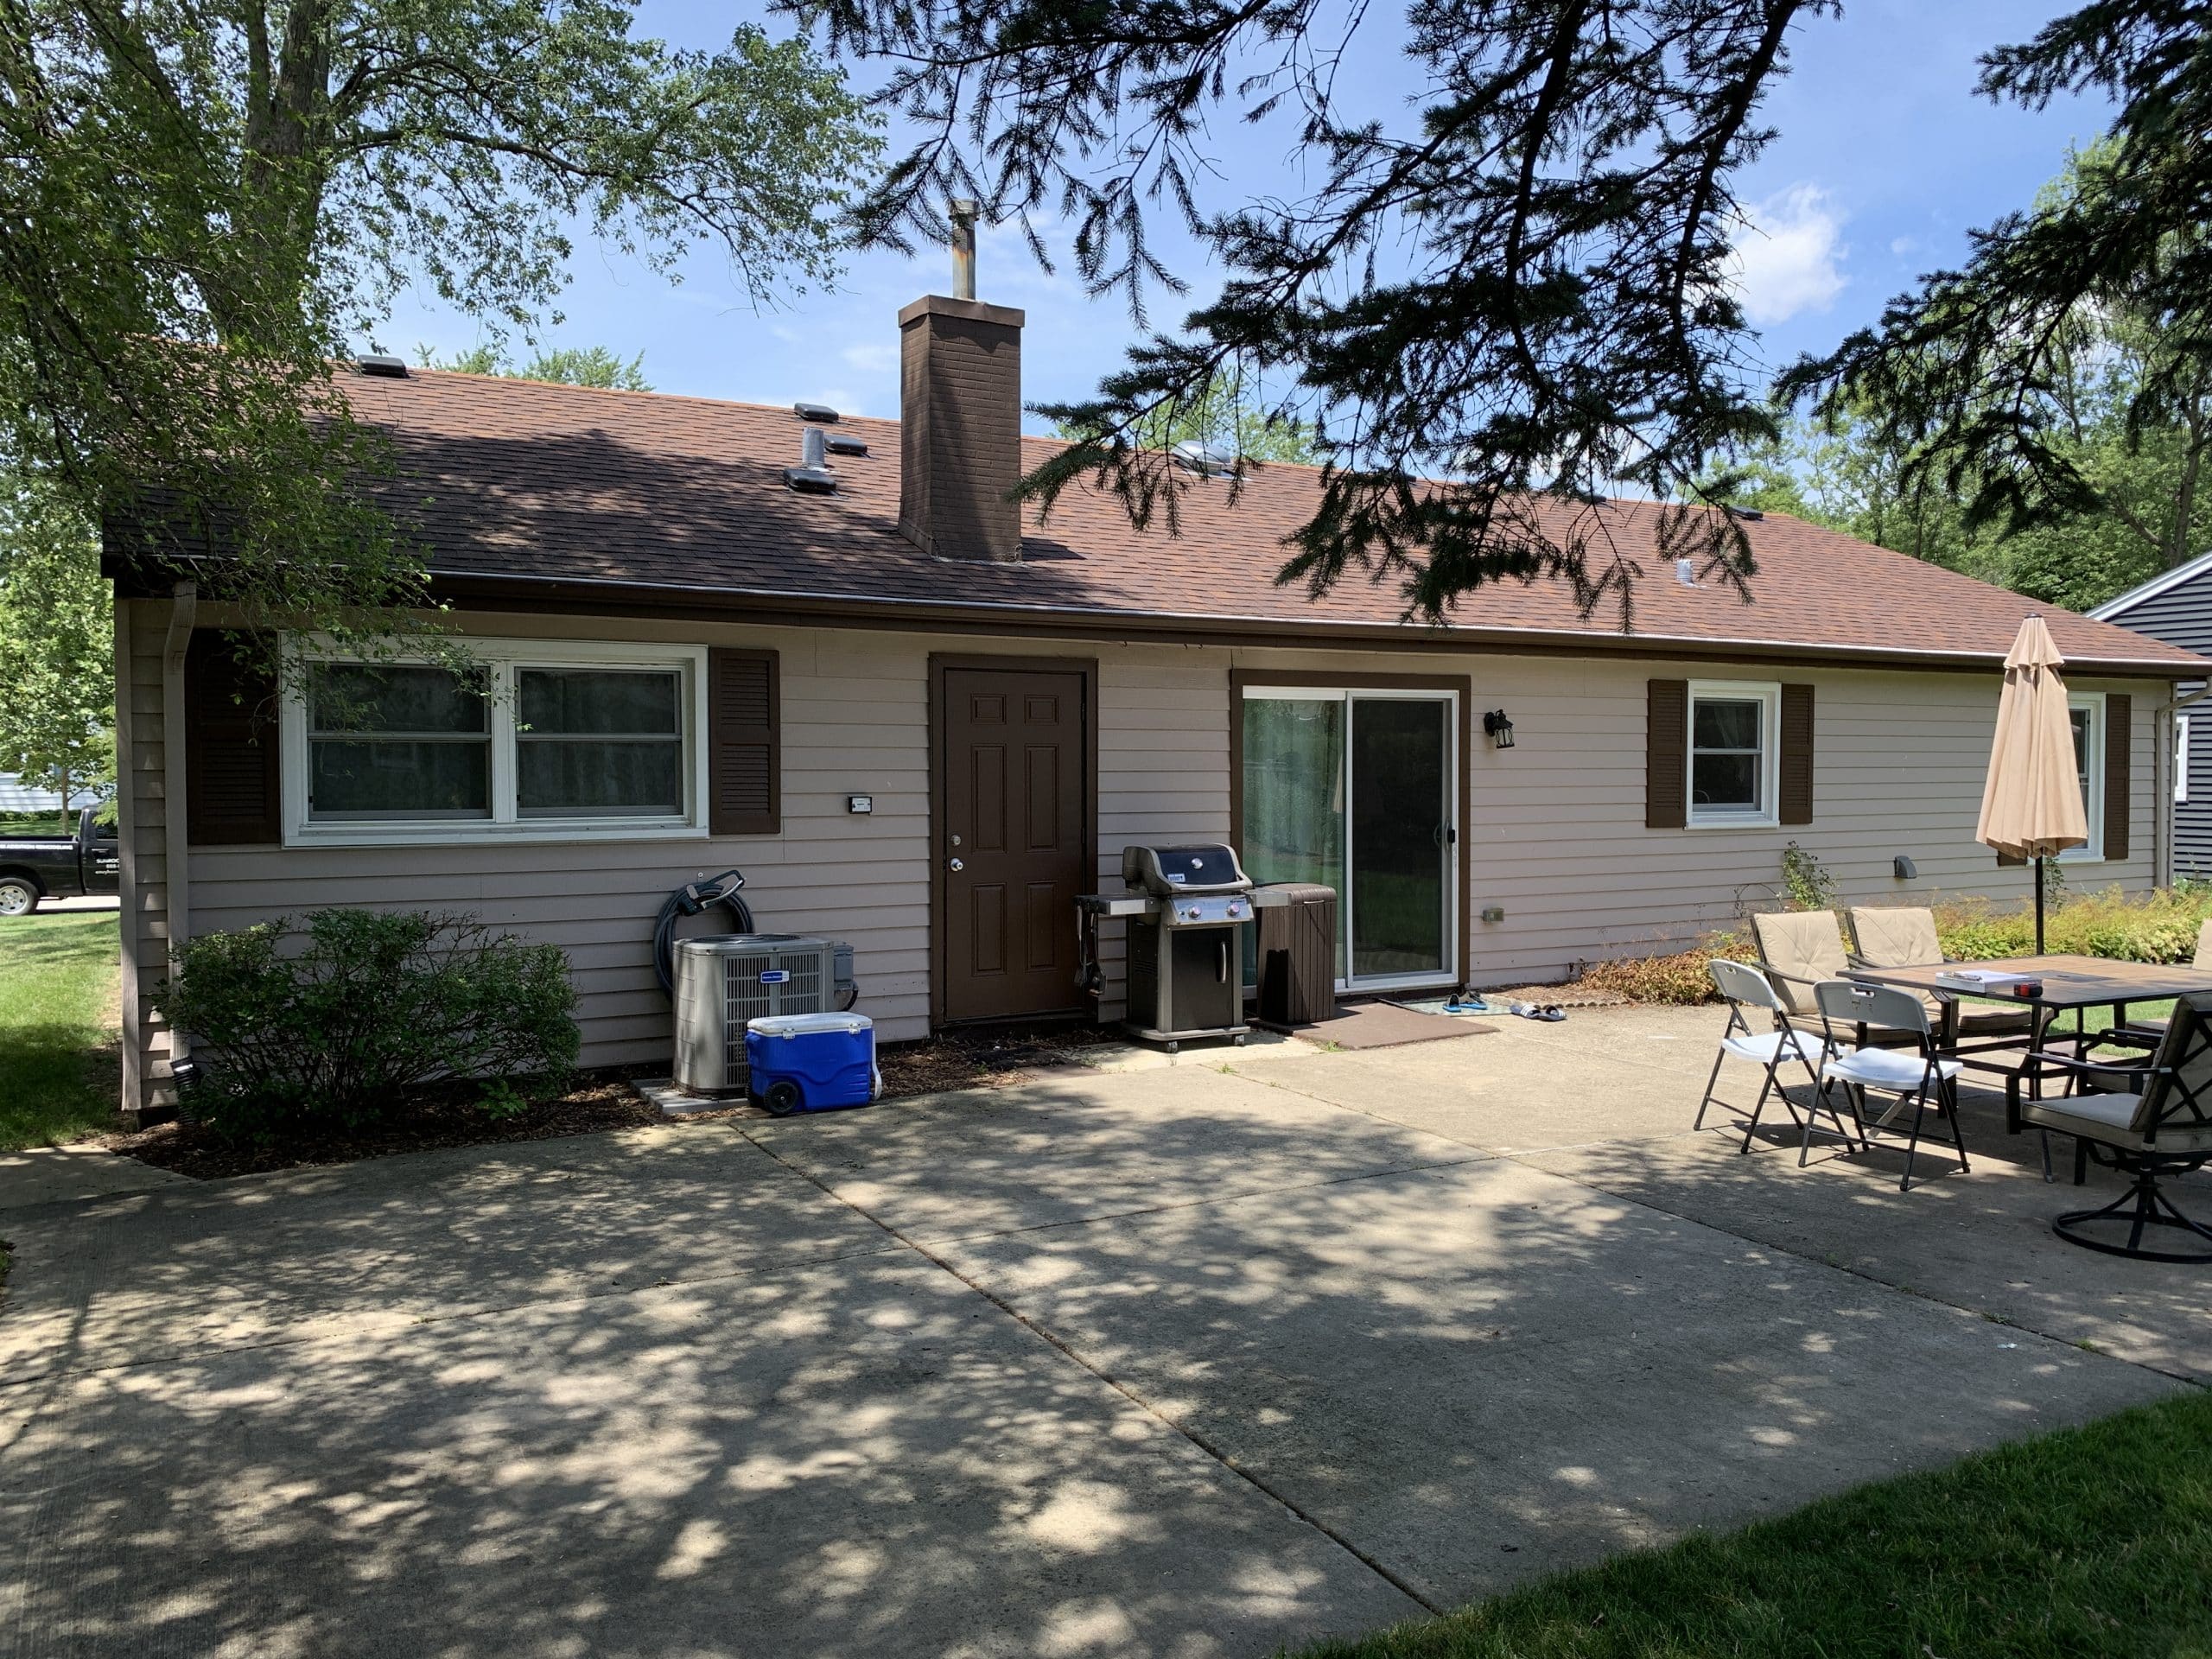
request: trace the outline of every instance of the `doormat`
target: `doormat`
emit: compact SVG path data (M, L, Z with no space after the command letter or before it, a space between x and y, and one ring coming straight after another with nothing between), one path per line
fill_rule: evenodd
M1493 1033L1497 1027L1464 1018L1419 1012L1383 1001L1340 1006L1336 1014L1328 1020L1296 1028L1300 1036L1348 1050L1364 1050Z

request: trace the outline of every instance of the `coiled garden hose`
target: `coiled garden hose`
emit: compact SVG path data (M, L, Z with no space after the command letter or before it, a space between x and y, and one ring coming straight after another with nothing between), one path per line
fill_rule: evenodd
M676 925L680 918L696 916L719 904L727 909L739 933L756 931L753 917L739 893L745 882L741 872L732 868L704 882L690 884L671 893L660 909L654 931L654 966L663 993L673 1000L673 956Z

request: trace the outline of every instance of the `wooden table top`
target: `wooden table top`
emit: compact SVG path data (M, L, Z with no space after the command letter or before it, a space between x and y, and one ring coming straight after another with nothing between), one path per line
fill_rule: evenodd
M1944 991L2005 1001L2063 1008L2156 1000L2212 991L2212 973L2182 965L2146 963L2071 955L2046 956L1913 967L1849 969L1848 978L1926 991ZM1973 993L1942 982L1940 976L1964 970L1998 974L2009 978L2040 980L2044 990L2037 999L2021 998L1998 986Z

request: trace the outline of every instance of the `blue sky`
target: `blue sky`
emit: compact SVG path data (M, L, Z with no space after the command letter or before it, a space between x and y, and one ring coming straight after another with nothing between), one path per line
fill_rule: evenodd
M2020 39L2065 6L2040 0L1850 0L1843 19L1805 24L1793 43L1793 72L1770 99L1765 114L1780 134L1741 187L1758 227L1743 240L1745 297L1769 364L1826 347L1924 270L1958 259L1970 229L2022 204L2105 124L2101 105L2064 99L2038 115L1972 97L1975 55L1992 43ZM861 414L896 414L897 308L950 281L944 255L853 257L836 291L789 296L775 309L754 310L711 257L692 258L677 286L581 235L563 322L543 332L550 346L604 345L626 356L643 351L646 375L659 390L774 404L817 399ZM1024 397L1034 402L1078 398L1113 366L1134 333L1122 297L1090 298L1069 272L1043 273L1010 228L984 232L978 289L984 297L1025 308ZM1281 132L1230 127L1213 147L1223 200L1253 190L1283 192L1295 167ZM404 302L378 336L386 349L464 349L480 337L472 319L436 306ZM712 46L730 28L731 8L690 0L645 0L640 28L683 45ZM1394 12L1378 7L1353 74L1353 92L1383 114L1394 95ZM1176 267L1200 296L1210 279L1186 242ZM1172 322L1189 303L1158 295L1154 320Z

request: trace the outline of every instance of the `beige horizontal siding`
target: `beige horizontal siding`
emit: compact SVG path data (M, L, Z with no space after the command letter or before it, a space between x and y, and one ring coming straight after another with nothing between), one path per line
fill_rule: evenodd
M1834 670L1740 674L1816 684L1815 823L1791 830L1655 832L1643 827L1644 684L1649 677L1729 678L1711 666L1476 655L1245 651L522 616L469 616L469 631L515 637L640 639L774 647L782 661L785 824L780 836L420 848L200 849L192 868L194 931L230 927L333 904L458 910L562 947L572 963L588 1065L659 1061L669 1052L669 1011L650 973L649 939L654 913L669 889L735 865L760 926L849 940L869 1011L886 1041L923 1035L930 1019L928 661L932 652L1096 659L1097 665L1099 884L1117 889L1120 849L1127 842L1227 839L1231 668L1471 676L1471 715L1503 706L1515 719L1516 748L1494 753L1477 733L1471 757L1468 915L1503 905L1504 922L1471 925L1473 983L1559 978L1580 960L1676 946L1768 900L1791 839L1819 856L1855 899L1985 893L2008 903L2027 897L2024 873L2002 869L1971 839L1998 693L1993 677ZM155 620L133 631L130 661L132 842L141 878L134 903L143 976L162 950L159 643L167 605L150 605ZM2134 692L2133 855L2120 864L2068 867L2075 887L2152 880L2152 726L2163 685L2097 686ZM1121 1013L1122 942L1114 924L1101 942L1111 1017ZM1888 873L1896 853L1914 857L1921 879L1904 885ZM848 814L849 793L872 795L872 815Z

